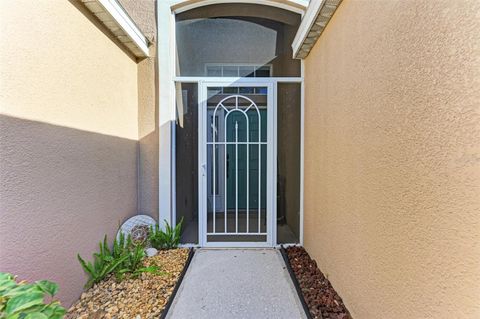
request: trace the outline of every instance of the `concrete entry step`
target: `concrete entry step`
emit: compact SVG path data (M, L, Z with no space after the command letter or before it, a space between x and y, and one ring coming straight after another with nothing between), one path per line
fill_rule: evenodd
M260 319L266 318L284 319L306 318L299 299L279 251L275 249L197 249L193 259L166 318L175 319L194 319L237 318L247 319L251 318Z

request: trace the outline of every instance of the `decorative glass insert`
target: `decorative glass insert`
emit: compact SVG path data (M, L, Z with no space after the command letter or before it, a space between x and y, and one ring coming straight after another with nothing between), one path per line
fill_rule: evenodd
M206 71L205 75L212 77L272 77L272 65L267 65L264 66L260 65L240 65L242 64L234 65L205 64Z

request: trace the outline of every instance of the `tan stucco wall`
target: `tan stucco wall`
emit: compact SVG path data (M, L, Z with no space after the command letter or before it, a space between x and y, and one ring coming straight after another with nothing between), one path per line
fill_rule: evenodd
M151 43L149 57L138 62L138 125L139 145L138 208L139 213L148 214L157 220L159 216L158 209L159 205L158 188L158 177L159 173L158 162L159 158L158 111L158 77L155 48L157 24L156 23L155 10L156 2L153 0L120 0L120 2L125 9Z
M355 318L480 318L480 15L480 2L476 0L357 1L344 0L305 62L305 246L342 297Z
M60 297L67 305L80 295L86 278L76 258L77 252L89 259L105 233L112 238L121 222L137 212L137 162L138 114L137 63L86 15L70 1L20 1L0 1L0 114L0 270L14 273L24 280L52 279L60 284Z

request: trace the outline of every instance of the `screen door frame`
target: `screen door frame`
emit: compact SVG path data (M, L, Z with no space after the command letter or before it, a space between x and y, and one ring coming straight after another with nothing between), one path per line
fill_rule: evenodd
M276 244L276 198L277 176L277 130L276 125L277 121L276 98L276 87L275 82L270 79L254 79L238 79L233 82L220 79L199 80L198 101L199 110L198 115L198 179L199 229L199 244L203 247L274 247ZM222 242L218 241L212 242L207 240L207 215L208 211L207 206L208 191L207 184L207 104L207 92L209 87L267 87L267 159L266 164L267 168L266 183L266 241L258 242L251 241L235 242Z

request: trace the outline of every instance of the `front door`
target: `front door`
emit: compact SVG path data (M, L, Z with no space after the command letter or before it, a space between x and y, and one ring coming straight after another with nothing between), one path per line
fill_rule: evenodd
M229 247L264 247L273 245L276 176L275 171L275 109L273 95L273 86L270 82L262 83L247 81L239 81L234 83L220 82L200 82L199 104L201 108L199 115L199 203L201 215L200 230L203 246Z

